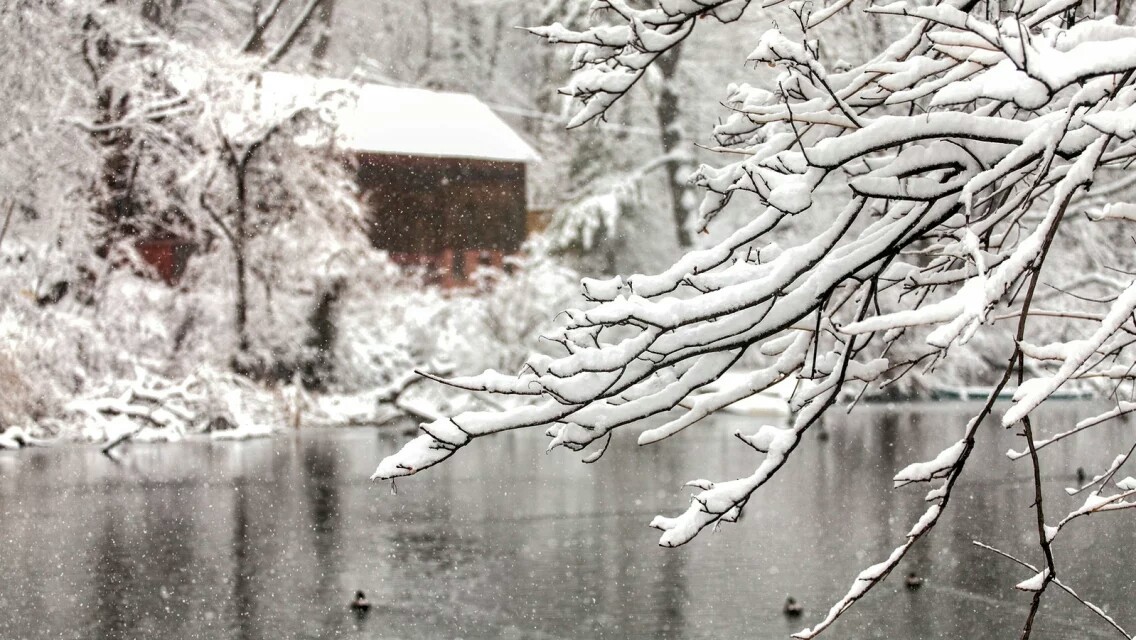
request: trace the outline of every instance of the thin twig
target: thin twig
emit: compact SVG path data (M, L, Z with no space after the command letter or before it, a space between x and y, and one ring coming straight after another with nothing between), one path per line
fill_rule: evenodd
M1054 577L1053 583L1072 597L1085 606L1096 615L1102 619L1126 638L1131 640L1132 636L1112 618L1098 606L1082 598L1070 587ZM1016 563L1028 569L1035 574L1038 573L1038 569L1032 565L1008 553L976 540L971 543L978 547L992 552Z
M11 221L15 205L15 199L10 199L7 208L3 225L0 229L0 244L1 246L8 230L10 221Z

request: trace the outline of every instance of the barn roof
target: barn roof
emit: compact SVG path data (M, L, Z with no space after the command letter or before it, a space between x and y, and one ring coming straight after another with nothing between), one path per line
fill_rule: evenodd
M540 157L533 148L481 101L469 94L394 87L354 81L274 72L262 74L261 95L261 111L276 114L334 95L335 146L346 150L384 154L469 158L518 162L538 161Z

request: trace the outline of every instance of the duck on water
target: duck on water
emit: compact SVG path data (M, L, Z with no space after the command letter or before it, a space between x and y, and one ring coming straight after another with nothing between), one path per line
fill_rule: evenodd
M367 599L363 591L356 591L354 599L350 602L349 609L358 613L365 613L370 609L371 605Z

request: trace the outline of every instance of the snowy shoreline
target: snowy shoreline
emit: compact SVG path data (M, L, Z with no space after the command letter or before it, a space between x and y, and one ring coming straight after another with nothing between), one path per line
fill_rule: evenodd
M270 387L229 372L204 368L176 383L157 376L141 376L134 382L122 385L112 394L108 388L67 402L58 416L6 426L0 431L0 451L67 443L98 445L107 453L122 443L172 443L186 441L228 441L270 437L302 429L319 428L397 428L408 420L433 417L445 404L432 397L431 392L403 395L423 379L411 372L386 386L362 393L311 393L296 385Z

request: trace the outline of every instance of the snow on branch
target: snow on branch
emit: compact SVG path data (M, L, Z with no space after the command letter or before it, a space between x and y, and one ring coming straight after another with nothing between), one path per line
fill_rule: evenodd
M572 63L576 73L561 93L581 100L585 106L570 120L569 127L577 127L601 116L638 82L653 62L690 36L698 18L713 17L722 22L731 22L740 18L750 0L712 0L708 2L691 2L680 0L664 0L651 9L635 9L621 0L599 0L593 4L593 13L608 9L620 18L620 24L595 26L581 31L572 30L558 23L548 26L530 28L529 31L551 43L565 43L578 45Z
M1132 206L1106 203L1132 186L1121 177L1136 157L1136 32L1110 17L1076 17L1067 0L1020 4L1015 13L989 16L974 3L894 4L869 9L882 19L905 25L907 32L862 65L836 71L826 68L813 32L768 31L747 59L775 67L780 75L763 87L744 82L729 85L723 103L728 112L713 133L723 164L699 167L692 181L705 192L697 224L706 229L728 203L748 205L748 216L717 243L688 253L658 273L583 280L586 303L562 313L551 340L565 350L559 356L534 356L516 376L492 371L446 382L475 393L515 395L528 406L442 418L422 425L419 436L380 463L372 479L410 475L444 461L477 437L528 427L546 429L552 447L563 446L594 462L620 430L660 416L636 436L640 445L657 443L698 424L721 408L786 380L795 380L792 424L735 434L759 458L749 476L719 481L699 477L685 511L652 520L667 548L688 543L708 526L736 521L761 488L791 459L805 432L842 398L881 391L907 375L932 385L941 373L987 362L980 384L996 383L957 441L930 461L910 463L895 474L896 486L930 481L929 508L887 559L863 572L823 620L795 637L814 638L881 582L943 514L999 392L1016 376L1015 402L1001 419L1004 425L1023 424L1031 459L1040 479L1039 449L1131 411L1130 401L1048 440L1033 437L1028 416L1066 384L1105 381L1099 391L1133 393L1136 295L1133 284L1102 272L1132 273L1130 231L1117 232L1115 244L1091 241L1102 225L1131 223ZM575 76L564 91L582 102L569 126L578 126L602 115L631 90L653 62L692 34L700 17L734 22L751 6L746 1L661 0L644 9L618 0L597 0L599 23L579 31L556 25L531 29L546 40L576 45ZM805 3L794 3L799 24L809 27L855 5L841 1L807 16ZM1081 280L1090 293L1047 289L1044 309L1033 308L1038 285ZM1047 556L1034 601L1058 578L1044 530L1039 541ZM715 380L744 360L757 366L729 388L714 388ZM1075 514L1127 508L1126 493L1089 504ZM786 242L780 230L801 223L819 231L797 242Z
M1128 322L1136 308L1136 283L1133 283L1122 293L1100 325L1088 338L1050 346L1050 350L1060 351L1062 364L1058 371L1052 376L1035 378L1020 387L1014 396L1014 405L1003 417L1003 424L1008 425L1018 421L1067 381L1077 374L1104 343L1116 334L1121 324Z
M1053 583L1079 602L1121 634L1124 638L1132 638L1122 627L1100 607L1084 599L1062 581L1054 579ZM1005 552L978 541L972 541L975 546L992 552L1010 560L1031 571L1036 575L1044 575L1044 572L1039 570L1030 564Z

